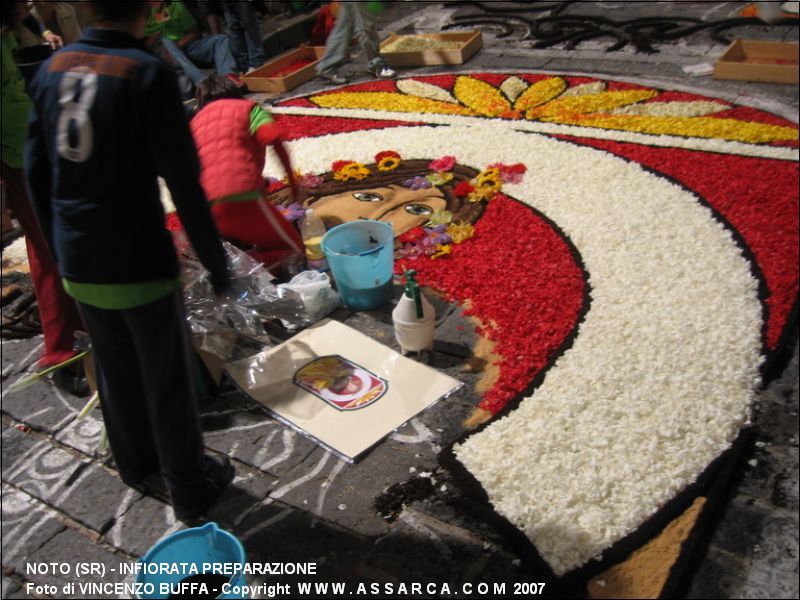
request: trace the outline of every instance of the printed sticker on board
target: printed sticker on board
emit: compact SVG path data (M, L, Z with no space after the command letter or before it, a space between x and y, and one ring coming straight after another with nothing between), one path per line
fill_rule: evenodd
M388 389L388 381L376 376L362 367L338 355L319 357L298 369L293 378L293 383L341 411L348 411L364 408L384 396Z

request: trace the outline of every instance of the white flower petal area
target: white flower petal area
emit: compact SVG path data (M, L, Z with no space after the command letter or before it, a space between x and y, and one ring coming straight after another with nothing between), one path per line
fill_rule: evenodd
M497 511L525 532L558 576L578 567L633 531L702 472L729 445L749 418L749 407L759 381L761 309L751 268L727 229L689 191L610 154L537 135L479 127L408 127L348 133L291 142L295 165L302 171L326 172L333 160L348 159L370 162L376 152L391 148L410 158L434 158L453 153L460 163L481 169L494 162L523 163L529 168L524 183L504 189L517 199L536 207L562 229L578 250L590 277L591 304L572 346L548 372L542 385L514 411L455 448L456 456L481 483Z

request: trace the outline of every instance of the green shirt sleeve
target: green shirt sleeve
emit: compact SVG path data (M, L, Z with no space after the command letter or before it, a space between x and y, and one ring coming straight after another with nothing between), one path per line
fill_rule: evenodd
M22 168L28 120L31 104L25 90L25 82L13 59L13 50L17 44L12 32L3 33L0 47L1 71L2 79L0 85L0 141L2 156L2 161L12 168Z
M146 38L164 30L167 20L167 12L162 13L153 8L151 8L145 28L144 34Z
M264 109L260 105L255 105L250 114L250 122L249 131L251 135L255 135L256 131L262 126L273 122L271 115Z
M166 38L175 41L179 40L183 37L197 25L194 17L182 1L174 0L168 7L170 17L164 26L164 34Z

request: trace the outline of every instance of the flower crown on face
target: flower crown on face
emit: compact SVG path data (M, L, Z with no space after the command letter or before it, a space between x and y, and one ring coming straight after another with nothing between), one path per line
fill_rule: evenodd
M453 189L453 194L458 198L465 198L472 203L491 200L500 192L504 183L520 183L527 169L523 164L506 165L501 163L494 163L476 175L472 180L459 182ZM454 178L453 170L457 162L455 156L447 155L429 162L430 174L416 176L401 182L400 185L413 190L425 189L450 183ZM365 164L350 160L340 160L334 162L331 167L333 180L344 182L351 181L362 181L371 175L372 171ZM386 150L375 155L375 168L381 172L391 172L402 165L402 157L397 151ZM309 189L317 188L324 183L324 178L312 173L303 174L298 172L294 174L300 186ZM452 220L452 212L445 210L438 210L433 213L426 225L430 227L449 226ZM283 210L287 219L296 220L301 212L291 213L291 205ZM454 238L458 239L471 237L471 233L463 229L456 232ZM274 182L276 189L283 182Z
M524 164L507 165L496 163L486 168L470 181L461 181L454 189L455 197L465 197L470 201L490 200L501 191L503 183L520 183L527 169ZM417 176L400 183L405 187L416 190L447 184L454 179L452 171L456 164L455 156L448 155L434 160L429 164L430 174ZM333 179L338 181L363 180L372 173L364 164L353 161L342 160L332 163ZM392 149L375 154L375 165L380 172L388 172L396 169L402 164L402 156Z

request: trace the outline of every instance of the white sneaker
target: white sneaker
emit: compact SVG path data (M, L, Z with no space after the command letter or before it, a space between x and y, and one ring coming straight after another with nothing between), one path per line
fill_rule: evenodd
M386 66L375 69L371 69L370 71L375 77L383 79L387 79L394 78L397 72L389 67Z

